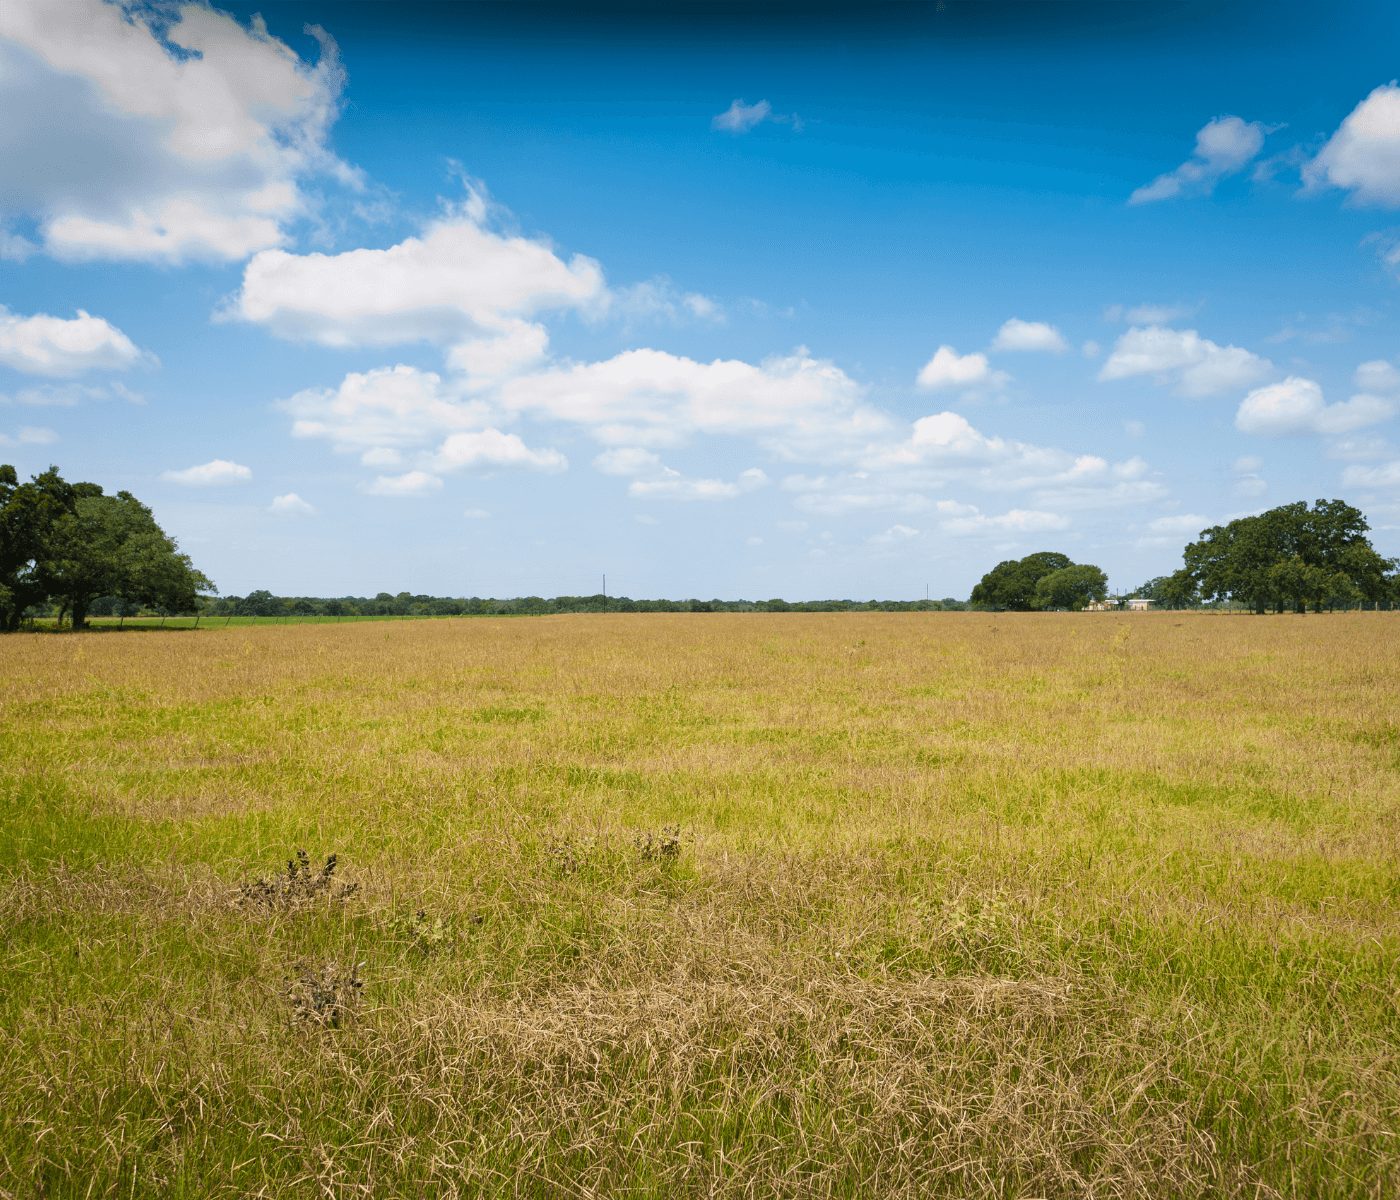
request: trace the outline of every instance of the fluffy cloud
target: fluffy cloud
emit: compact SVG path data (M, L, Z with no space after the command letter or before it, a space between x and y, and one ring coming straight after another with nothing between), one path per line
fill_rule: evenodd
M948 500L933 501L931 495L962 485L993 493L1021 492L1037 507L1019 507L1018 512L1081 510L1115 508L1160 500L1166 492L1139 457L1115 463L1095 455L1081 454L986 434L955 412L940 412L914 421L903 439L870 444L861 456L860 469L832 475L792 475L783 480L783 489L796 494L795 506L807 512L831 516L866 511L917 513L933 508L948 519L967 518L964 530L996 528L973 506L952 507Z
M279 405L294 418L292 430L294 437L328 439L336 449L366 451L366 465L384 467L398 464L394 451L420 446L451 433L481 429L490 419L490 410L482 403L464 398L437 373L402 365L346 375L335 389L308 389L297 393Z
M279 405L293 417L292 436L327 440L339 452L357 452L363 465L381 469L402 465L406 452L419 451L420 469L400 475L379 477L369 490L380 495L417 494L436 486L421 478L425 473L515 467L556 472L567 468L567 459L555 449L532 449L517 435L491 427L495 411L482 401L467 397L436 373L402 365L347 375L336 389L304 389Z
M670 468L662 467L654 478L635 479L629 484L628 493L635 498L689 501L706 501L732 499L765 486L769 483L768 477L761 469L751 468L742 472L736 480L730 481L706 478L690 478Z
M1361 363L1355 370L1354 380L1357 387L1364 392L1389 394L1400 391L1400 371L1390 362L1383 360L1375 360Z
M920 529L897 523L891 526L882 532L871 536L868 540L872 545L881 546L893 546L903 544L920 535Z
M1181 304L1160 304L1147 303L1131 306L1111 305L1104 312L1105 320L1116 323L1122 322L1132 325L1167 325L1194 314L1198 306Z
M1057 513L1036 510L1016 509L997 515L988 515L974 509L970 514L949 517L940 523L944 531L959 536L986 535L1012 535L1066 530L1070 525L1069 519Z
M1345 436L1332 439L1327 445L1326 452L1329 458L1346 461L1359 461L1378 460L1391 457L1396 451L1394 446L1387 438L1377 435L1364 435L1355 437Z
M858 512L881 511L914 513L928 510L933 504L917 489L924 481L902 479L894 475L858 471L835 476L790 475L782 480L782 490L796 494L795 505L803 511L822 516L840 516ZM799 532L806 529L806 522L790 522L785 524L789 531Z
M1018 318L1011 318L1000 328L992 344L993 350L1021 352L1039 351L1063 354L1068 348L1068 344L1058 329L1046 323L1025 321Z
M1128 202L1135 205L1180 197L1209 194L1220 179L1240 170L1259 154L1268 130L1259 122L1247 122L1236 116L1226 116L1210 121L1198 131L1193 156L1173 170L1132 192Z
M614 290L608 296L607 304L609 313L627 322L648 321L663 321L676 324L698 321L719 324L726 320L725 311L718 301L699 293L682 291L669 279L663 276Z
M537 323L516 319L505 323L499 332L485 337L471 339L451 347L447 356L447 364L451 369L464 373L475 384L488 384L534 366L545 357L548 345L548 332Z
M734 481L689 477L665 464L655 453L640 447L618 447L601 452L594 460L594 466L603 474L632 478L627 491L633 498L689 501L731 499L769 484L768 476L759 468L749 468Z
M964 478L990 490L1004 490L1091 487L1139 480L1146 472L1146 464L1136 457L1114 465L1098 456L1070 452L982 433L961 415L947 410L915 420L908 437L902 442L875 450L866 461L874 468L905 467L931 468L942 477Z
M1292 376L1278 383L1256 389L1248 394L1239 406L1235 421L1236 427L1243 432L1264 436L1278 436L1294 434L1344 434L1390 419L1396 412L1396 404L1389 399L1367 394L1359 394L1344 402L1326 404L1320 386L1313 380Z
M496 354L512 366L543 350L543 331L526 325L524 319L540 312L604 304L606 291L602 272L596 261L576 254L566 262L545 242L491 229L485 199L475 192L467 202L428 226L422 234L384 249L357 249L338 254L295 254L273 249L255 255L245 269L242 288L224 315L259 324L281 337L339 347L427 342L447 345L460 342L459 365L468 369L486 362L488 371L501 365L488 361Z
M1101 381L1111 381L1143 375L1157 376L1160 382L1174 382L1179 394L1195 397L1206 396L1246 387L1258 382L1272 371L1272 363L1237 346L1221 346L1199 335L1198 331L1149 326L1131 328L1119 338L1098 376Z
M47 445L58 441L58 434L53 430L45 427L21 426L15 435L0 433L0 446L14 446Z
M74 407L82 403L121 400L137 406L146 403L142 396L116 381L100 385L71 382L49 383L23 387L13 392L0 393L0 405L13 404L34 407Z
M887 512L918 513L926 511L931 507L930 500L916 492L887 489L866 491L807 492L798 496L795 503L798 508L814 515L835 517L861 512Z
M1349 190L1358 201L1388 206L1400 205L1400 87L1394 81L1375 89L1351 112L1313 160L1304 169L1304 182L1313 187L1330 186Z
M1238 457L1233 464L1232 469L1236 477L1232 489L1233 493L1242 498L1256 498L1268 491L1267 481L1259 474L1263 467L1263 460L1253 455Z
M1148 523L1149 530L1157 534L1194 536L1213 523L1208 518L1195 514L1181 514L1156 518Z
M767 122L788 125L799 132L802 127L801 119L794 114L775 113L769 100L763 99L752 105L737 97L726 110L713 117L711 123L712 129L737 135L747 133L760 124Z
M916 381L918 386L925 390L968 389L990 384L997 385L1006 382L1008 378L1004 373L993 371L985 354L975 352L960 356L952 346L941 345L920 371Z
M890 425L887 417L862 403L863 389L835 365L800 352L755 365L735 359L704 363L652 349L631 350L600 362L565 365L507 380L498 391L499 402L507 411L582 425L602 444L645 446L677 445L695 434L747 435L764 439L775 453L790 457L831 452L832 447L881 432Z
M79 310L74 318L63 318L42 314L19 316L0 306L0 364L25 373L59 377L69 377L95 370L126 370L147 358L124 333L103 319Z
M244 27L231 17L201 4L148 8L89 0L7 0L0 11L0 185L9 215L35 219L44 248L61 257L164 261L235 260L284 241L288 224L307 210L302 181L320 173L354 185L358 177L332 155L327 146L344 80L334 45L319 29L311 28L322 44L318 61L309 64L268 32L260 17Z
M247 466L223 459L215 459L206 463L177 470L168 470L162 473L161 479L184 486L202 487L224 485L243 482L252 479L252 470Z
M313 506L294 492L274 497L269 506L269 511L282 515L313 515L317 512Z
M1383 488L1400 487L1400 459L1375 466L1351 465L1343 470L1343 481L1347 486L1360 487L1379 487Z
M714 117L711 124L714 129L737 134L747 132L771 116L773 106L765 99L751 105L747 104L741 99L735 98L728 109Z
M518 435L493 429L475 431L453 434L446 438L431 460L433 470L447 472L465 469L486 469L502 467L517 467L557 473L567 468L567 458L554 449L531 449Z
M396 497L419 496L442 489L443 484L441 478L423 470L412 470L396 476L379 476L363 489L370 495Z
M662 462L655 453L640 447L619 447L602 452L593 461L595 467L603 474L626 477L653 474L662 471Z

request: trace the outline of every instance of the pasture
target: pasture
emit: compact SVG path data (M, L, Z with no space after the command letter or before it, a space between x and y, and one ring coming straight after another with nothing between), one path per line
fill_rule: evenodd
M0 639L0 1196L687 1196L1394 1197L1400 1185L1400 617L1389 614L1253 618L1191 614L610 616L373 622Z

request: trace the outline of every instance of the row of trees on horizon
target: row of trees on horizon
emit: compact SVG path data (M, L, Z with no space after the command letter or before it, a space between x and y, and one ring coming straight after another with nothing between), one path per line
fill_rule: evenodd
M648 612L1025 611L1078 611L1109 596L1107 577L1100 568L1050 550L999 563L982 578L966 602L950 597L934 600L652 600L594 595L519 598L443 597L406 593L334 597L278 596L262 589L243 596L217 596L215 587L157 524L150 510L127 491L109 495L97 483L67 483L55 467L21 484L13 467L0 464L0 631L16 630L26 617L54 617L80 630L91 616L198 613L233 617L532 615L598 612ZM1312 507L1301 501L1207 529L1184 549L1184 565L1174 573L1149 580L1134 593L1169 609L1224 605L1260 612L1400 607L1400 560L1383 558L1370 543L1366 516L1344 501L1318 499Z
M1369 523L1361 511L1343 501L1318 499L1311 507L1303 500L1206 529L1183 550L1184 565L1174 573L1149 580L1132 594L1170 609L1228 605L1256 612L1319 612L1367 607L1387 609L1400 606L1400 560L1382 557L1368 540ZM1059 552L1038 552L1022 559L1002 561L982 578L971 594L972 608L1000 610L1081 609L1108 596L1106 576L1096 565L1075 563Z

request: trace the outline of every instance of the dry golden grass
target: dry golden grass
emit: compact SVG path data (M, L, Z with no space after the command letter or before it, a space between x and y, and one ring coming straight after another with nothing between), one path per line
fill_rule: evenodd
M1386 613L1297 618L1131 615L836 614L559 617L7 638L0 642L0 1096L0 1196L538 1195L543 1196L1395 1196L1400 1183L1400 619ZM301 845L360 889L271 905L240 901L239 885L270 874Z

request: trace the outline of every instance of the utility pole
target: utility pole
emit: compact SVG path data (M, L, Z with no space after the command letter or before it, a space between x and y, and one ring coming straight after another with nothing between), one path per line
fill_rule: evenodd
M607 610L607 585L606 574L604 573L602 577L602 587L603 609L605 613Z

